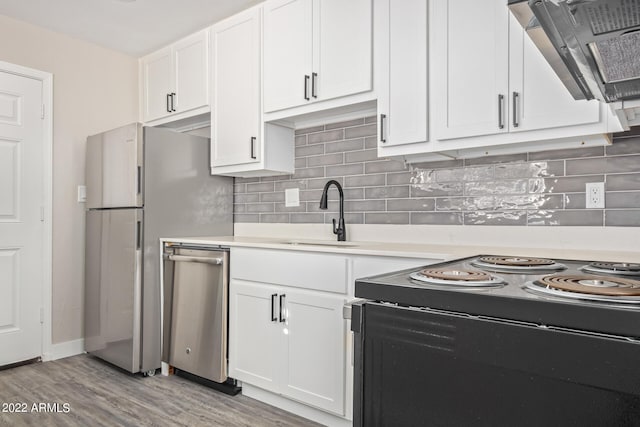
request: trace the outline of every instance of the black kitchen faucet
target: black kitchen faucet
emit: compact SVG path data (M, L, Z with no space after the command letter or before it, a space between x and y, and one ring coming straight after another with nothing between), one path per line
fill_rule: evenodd
M337 241L346 241L346 229L344 219L344 197L343 190L339 182L334 180L330 180L325 184L321 198L319 208L325 210L327 209L327 196L328 190L331 185L335 185L339 193L339 199L340 203L339 216L337 227L335 218L332 219L333 227L333 233L337 235Z

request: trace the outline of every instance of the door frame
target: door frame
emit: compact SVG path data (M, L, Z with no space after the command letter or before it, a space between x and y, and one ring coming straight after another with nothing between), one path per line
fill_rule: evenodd
M53 142L53 74L38 70L6 62L0 60L0 71L19 76L34 79L42 82L42 101L44 110L43 127L43 156L42 160L43 182L43 201L42 199L44 224L42 261L44 270L41 284L42 306L42 361L51 360L52 340L52 209L53 178L52 174L53 158L52 146Z

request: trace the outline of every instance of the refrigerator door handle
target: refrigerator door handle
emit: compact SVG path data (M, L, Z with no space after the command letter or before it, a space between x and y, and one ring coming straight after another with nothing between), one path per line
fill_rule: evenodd
M141 231L142 226L141 221L137 221L136 224L136 249L140 250L141 248L142 229Z

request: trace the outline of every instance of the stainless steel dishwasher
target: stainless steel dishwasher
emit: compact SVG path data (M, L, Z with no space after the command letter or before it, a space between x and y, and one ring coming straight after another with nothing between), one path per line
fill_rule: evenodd
M178 369L221 384L227 380L227 344L229 248L202 247L171 243L165 243L163 253L164 262L163 281L163 361Z

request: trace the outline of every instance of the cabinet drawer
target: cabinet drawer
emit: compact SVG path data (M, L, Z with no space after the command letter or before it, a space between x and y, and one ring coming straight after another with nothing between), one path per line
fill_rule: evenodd
M231 248L231 278L301 288L340 293L346 293L348 277L348 258L341 255L307 252L301 252L259 249L255 248Z

